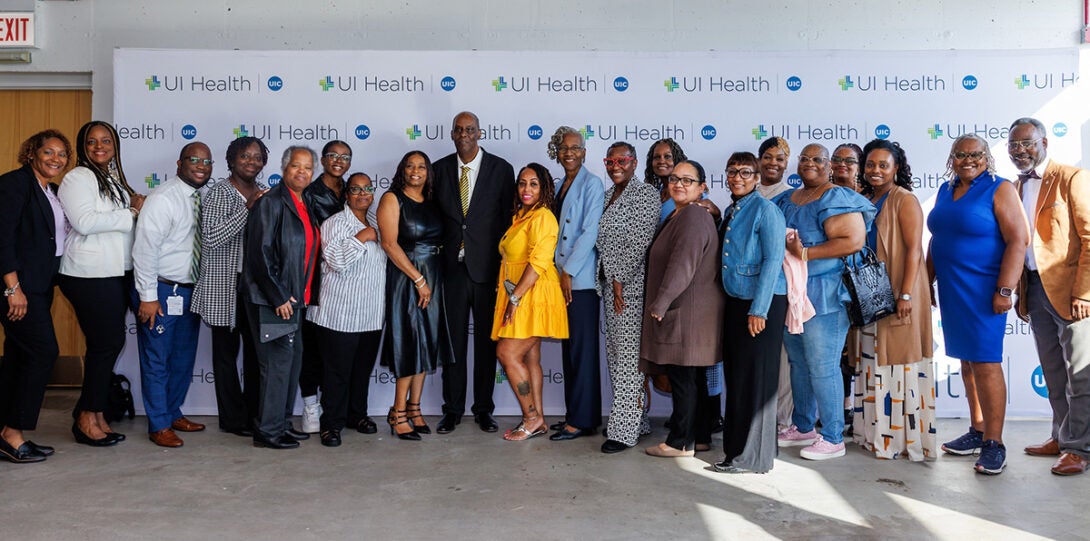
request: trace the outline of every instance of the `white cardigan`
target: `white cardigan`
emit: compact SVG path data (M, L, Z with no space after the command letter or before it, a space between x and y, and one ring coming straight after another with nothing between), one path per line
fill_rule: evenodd
M77 167L65 175L57 193L72 228L67 235L59 273L69 276L87 278L117 277L132 269L132 252L134 221L129 209L129 196L124 194L124 205L120 206L100 194L97 180L93 172L85 167Z

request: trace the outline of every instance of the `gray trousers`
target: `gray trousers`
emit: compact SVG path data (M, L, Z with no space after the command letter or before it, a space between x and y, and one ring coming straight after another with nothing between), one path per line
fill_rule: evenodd
M1049 301L1037 274L1030 274L1026 287L1027 305L1031 326L1053 413L1052 437L1057 441L1062 452L1070 452L1090 460L1090 318L1077 321L1066 320L1059 316Z
M253 303L244 302L251 327L257 358L259 373L259 385L257 417L254 421L255 436L274 441L280 438L290 427L288 419L292 416L302 362L303 344L301 332L295 332L265 343L260 342L259 317L257 308Z

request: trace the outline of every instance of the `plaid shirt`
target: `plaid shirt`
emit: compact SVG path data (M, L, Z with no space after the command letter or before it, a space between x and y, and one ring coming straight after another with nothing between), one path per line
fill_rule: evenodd
M203 200L201 210L201 231L202 247L199 278L192 297L191 310L201 316L207 325L234 328L236 321L238 286L238 276L241 266L244 231L249 213L244 199L231 182L225 179L211 187ZM266 186L259 184L259 189L264 190Z

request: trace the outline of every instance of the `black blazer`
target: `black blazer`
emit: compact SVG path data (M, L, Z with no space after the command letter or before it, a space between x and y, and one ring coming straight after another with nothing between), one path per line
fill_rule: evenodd
M481 169L476 180L466 217L462 215L459 182L458 156L453 153L434 163L436 179L434 186L435 196L443 215L444 231L443 257L448 269L456 266L459 249L463 242L465 247L465 263L470 279L478 283L494 283L498 278L500 259L498 244L502 236L510 226L515 196L515 180L513 167L505 160L482 150Z
M47 293L53 286L57 270L55 218L52 208L30 166L30 164L0 176L0 276L14 271L18 273L20 288L26 293Z
M255 203L250 212L245 233L243 272L240 278L240 288L247 299L254 304L275 307L281 306L294 297L300 306L303 302L307 275L316 263L319 242L317 234L318 226L312 214L309 225L315 232L315 241L310 252L306 253L304 224L296 208L289 190L281 183L271 189Z

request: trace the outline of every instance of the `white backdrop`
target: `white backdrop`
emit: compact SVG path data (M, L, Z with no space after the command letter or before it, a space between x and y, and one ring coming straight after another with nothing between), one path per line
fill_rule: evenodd
M519 167L531 161L546 163L558 175L561 167L547 161L546 142L557 125L571 125L585 132L589 170L604 177L601 159L611 142L623 139L635 145L642 159L651 141L670 136L709 171L712 198L721 205L729 198L722 173L726 158L734 150L755 150L762 139L775 134L788 139L795 154L810 141L832 146L847 141L862 145L876 137L897 140L906 150L926 212L943 177L951 140L972 131L990 141L1001 175L1009 177L1013 171L1005 152L1007 125L1019 116L1037 116L1050 129L1050 156L1069 163L1079 163L1080 136L1088 117L1077 49L1013 51L727 53L288 51L230 51L117 49L114 56L114 120L122 139L124 168L135 189L147 192L173 173L180 147L198 139L213 148L216 182L228 175L223 155L228 143L240 134L261 137L272 150L264 181L278 183L279 153L290 144L306 144L318 150L329 139L347 140L354 152L353 171L365 171L385 190L398 159L409 149L421 149L435 160L453 151L449 136L451 117L462 109L474 111L481 118L482 146ZM1050 414L1027 325L1010 316L1005 344L1010 416ZM941 355L941 323L936 310L936 391L939 416L963 416L966 410L957 363ZM186 413L215 414L207 332L202 333ZM563 413L563 380L558 343L543 346L546 413ZM372 378L371 413L381 413L392 402L391 374L378 367ZM497 414L518 414L518 407L501 373L497 373ZM425 414L439 413L441 386L437 373L426 385ZM134 336L117 369L136 381L139 375ZM669 412L668 398L656 394L652 402L653 414ZM608 376L603 363L603 413L609 410Z

